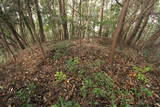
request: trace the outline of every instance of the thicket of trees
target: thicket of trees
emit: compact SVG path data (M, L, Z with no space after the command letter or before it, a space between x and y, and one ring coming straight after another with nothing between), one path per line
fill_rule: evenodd
M40 43L51 40L60 40L76 38L102 37L112 38L113 42L112 41L111 61L114 54L115 48L120 44L124 44L130 46L149 46L160 45L160 14L159 12L160 8L159 3L160 5L160 0L117 0L1 0L0 3L0 53L8 54L14 56L14 52L18 51L20 49L24 49L28 47L33 44Z

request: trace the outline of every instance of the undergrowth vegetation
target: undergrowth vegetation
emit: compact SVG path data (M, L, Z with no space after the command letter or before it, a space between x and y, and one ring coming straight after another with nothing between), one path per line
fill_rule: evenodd
M107 73L103 71L91 72L90 70L83 68L79 65L84 61L79 57L71 57L73 58L65 59L64 61L66 65L65 68L66 66L67 73L66 71L56 72L54 76L56 81L61 82L61 84L65 84L66 81L70 82L69 81L69 75L71 74L75 76L73 77L80 79L81 83L81 85L78 89L80 93L76 93L89 103L86 105L94 107L102 104L107 105L114 107L122 106L123 107L131 107L135 102L136 101L141 101L143 99L147 99L152 97L153 95L153 91L142 85L141 85L137 87L131 87L126 89L118 86L116 82ZM149 78L145 74L149 72L153 69L151 66L147 66L143 68L138 66L133 66L133 69L135 76L134 76L136 80L146 84L149 82ZM80 104L74 102L69 100L63 100L65 99L61 95L58 100L57 104L52 105L51 107L80 107ZM100 59L97 59L84 66L86 66L90 68L90 69L99 68L106 63L105 61ZM72 45L61 44L61 43L56 46L55 44L57 50L63 49L63 53L64 52ZM59 54L59 51L55 52ZM104 99L102 100L96 100L98 99ZM143 102L139 103L143 105Z
M74 72L78 71L78 65L80 62L80 58L76 57L77 58L72 58L70 59L66 62L67 68L70 72Z
M145 73L146 73L152 70L152 67L148 66L148 67L141 68L141 67L134 66L133 69L135 70L136 74L137 81L138 80L144 82L144 83L148 83L149 81L150 80L146 77Z
M30 84L25 88L18 91L17 92L17 97L24 103L20 106L25 107L34 107L34 106L31 101L31 97L34 97L35 95L36 85L32 83L33 84Z
M64 80L66 80L67 76L62 72L56 72L55 77L56 81L60 82Z
M23 107L37 107L37 105L46 105L43 107L108 107L106 106L113 107L132 107L134 104L138 107L149 107L152 100L157 93L152 87L152 82L154 82L150 74L154 69L152 66L147 66L143 67L137 64L131 64L126 61L127 64L125 66L121 65L121 61L126 60L125 58L120 61L116 59L116 65L111 65L108 63L107 56L105 60L105 55L101 57L96 57L95 54L99 52L99 50L92 50L89 54L88 52L88 48L84 47L82 48L84 53L78 50L76 55L72 54L74 50L74 45L68 42L61 42L57 43L52 47L51 52L47 58L46 61L37 66L36 73L23 71L18 72L24 74L25 72L25 76L23 79L28 77L32 75L32 79L28 79L29 81L32 80L27 86L24 82L25 85L19 88L14 88L12 87L16 87L16 82L10 85L9 91L13 88L15 91L15 95L12 100L15 101L19 101L18 106ZM6 90L6 86L0 84L0 90ZM92 51L95 52L92 55ZM123 58L115 57L117 58L121 59Z

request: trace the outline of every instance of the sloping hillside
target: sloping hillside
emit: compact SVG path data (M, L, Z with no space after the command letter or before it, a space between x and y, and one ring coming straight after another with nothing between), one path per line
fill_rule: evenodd
M46 56L44 60L43 56L38 46L32 47L32 51L29 49L24 50L17 56L18 58L17 62L8 64L0 68L0 102L2 102L1 106L21 107L81 107L93 107L91 106L102 107L111 106L118 107L120 106L129 107L133 105L142 106L155 106L160 107L160 71L151 64L147 63L141 53L138 53L136 50L119 48L117 51L113 64L110 64L109 59L110 45L99 44L98 40L84 41L86 40L76 40L74 41L63 41L55 43L46 44L45 46Z

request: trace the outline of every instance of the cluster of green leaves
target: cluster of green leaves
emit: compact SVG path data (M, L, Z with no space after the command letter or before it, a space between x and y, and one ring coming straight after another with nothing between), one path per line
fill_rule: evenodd
M148 67L141 68L141 67L134 66L133 68L134 70L137 74L136 73L137 80L139 80L145 83L148 83L149 79L146 77L145 73L148 72L152 70L152 67L148 66Z
M138 98L146 98L152 96L152 92L148 89L143 87L137 88L133 88L130 90L118 88L110 76L103 72L98 72L100 73L95 73L89 77L83 79L82 87L80 89L82 96L86 98L87 97L92 96L94 99L94 97L99 98L107 98L110 102L112 106L117 107L116 103L117 105L117 103L116 97L119 96L121 97L118 102L121 102L119 104L124 107L131 107L131 105L134 101L134 99L133 95L134 95ZM100 104L97 102L93 102L92 99L90 104L96 105ZM151 69L147 68L144 68L146 69L141 72L146 72Z
M62 98L60 96L58 103L51 106L52 107L79 107L81 106L77 103L72 101L66 101Z
M72 58L68 60L66 66L67 64L67 69L72 72L74 72L78 71L79 67L78 69L78 65L80 62L80 58L76 57L77 58Z
M18 98L24 103L22 106L23 107L33 107L33 104L29 104L31 103L30 100L31 102L31 97L33 97L35 95L36 85L32 83L33 84L30 84L24 89L19 90L17 93Z
M88 97L86 96L93 95L95 97L105 97L109 99L111 99L109 100L113 102L111 103L114 103L115 97L114 89L112 89L116 86L115 85L113 81L106 73L100 72L99 73L95 73L90 77L84 79L83 81L83 85L80 89L83 96L84 97Z
M151 97L153 94L154 93L147 88L141 86L140 88L132 88L131 90L134 95L138 98L141 99L139 98L146 97Z
M67 76L62 72L56 72L54 76L55 76L56 81L60 82L66 80L67 78Z
M121 102L120 102L122 107L131 107L131 105L130 105L134 100L132 96L132 94L130 90L124 89L117 89L117 94L123 98L121 98Z

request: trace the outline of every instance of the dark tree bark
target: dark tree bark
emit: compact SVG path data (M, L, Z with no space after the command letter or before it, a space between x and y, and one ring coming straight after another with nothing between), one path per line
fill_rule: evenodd
M46 38L44 32L42 19L40 10L39 6L38 2L39 4L38 0L34 0L37 14L38 18L39 26L40 30L39 28L40 32L40 36L41 42L45 42L46 40Z
M124 6L117 0L115 0L117 4L121 6L122 7Z

